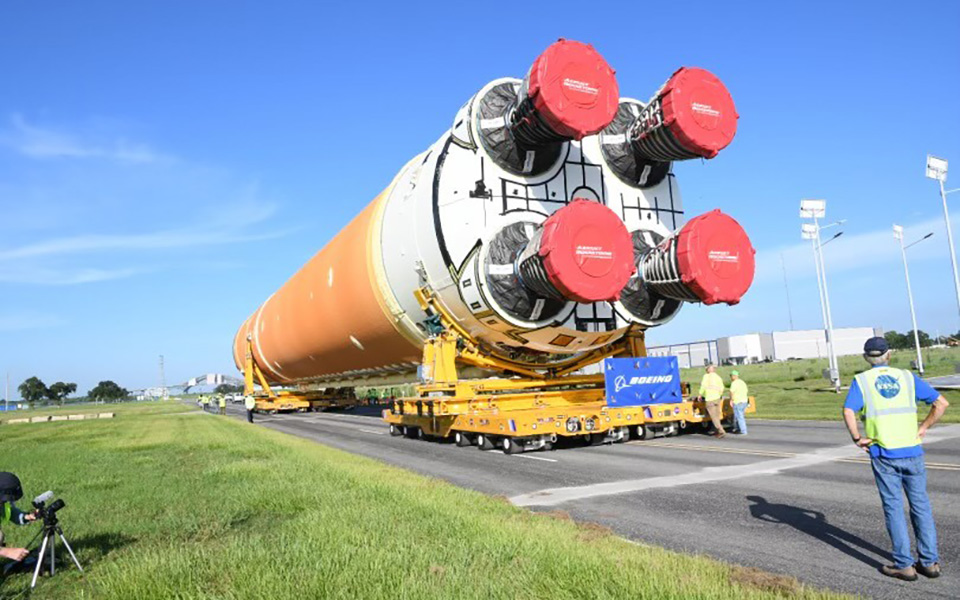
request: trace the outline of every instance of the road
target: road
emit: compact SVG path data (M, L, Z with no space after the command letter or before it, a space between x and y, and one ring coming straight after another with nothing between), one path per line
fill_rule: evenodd
M725 561L793 576L810 585L877 598L958 598L956 568L960 568L960 457L960 425L940 426L929 433L926 445L929 489L938 528L941 558L947 574L939 579L906 583L884 577L876 570L889 559L889 543L870 466L839 423L749 421L749 437L728 435L723 441L697 434L595 447L581 447L508 456L500 452L389 436L376 408L357 411L257 416L260 425L369 457L488 494L503 496L534 511L565 511L577 520L603 524L626 538L685 552L703 553ZM230 416L245 414L239 406L230 406Z

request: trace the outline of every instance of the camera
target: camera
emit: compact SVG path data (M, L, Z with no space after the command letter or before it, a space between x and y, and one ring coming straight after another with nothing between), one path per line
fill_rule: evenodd
M55 525L57 521L56 513L66 506L64 499L56 499L49 506L45 503L50 500L54 495L52 491L48 491L33 499L32 504L36 510L39 518L43 519L45 525L50 526Z

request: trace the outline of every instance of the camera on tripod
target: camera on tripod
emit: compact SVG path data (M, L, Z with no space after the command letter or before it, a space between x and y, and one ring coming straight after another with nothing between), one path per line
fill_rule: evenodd
M54 495L52 491L48 491L34 498L32 503L37 512L37 517L43 520L43 527L38 536L43 535L31 583L31 588L35 587L36 583L44 562L45 555L49 554L49 575L54 576L56 569L55 548L58 537L68 552L74 564L82 572L83 570L70 545L63 533L58 521L57 512L66 506L64 499L56 499L50 505L45 504L52 499Z
M38 517L43 519L45 526L50 525L55 525L58 521L56 515L57 512L66 506L64 499L58 499L54 501L48 506L46 504L54 495L52 491L48 491L33 499L32 504L36 510Z

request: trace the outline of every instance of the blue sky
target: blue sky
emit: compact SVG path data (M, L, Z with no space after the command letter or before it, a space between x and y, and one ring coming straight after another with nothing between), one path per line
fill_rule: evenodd
M27 376L78 382L81 392L105 378L132 389L157 383L157 355L165 354L168 383L210 371L233 373L230 342L243 319L384 187L407 159L426 148L449 126L457 108L485 82L498 76L522 76L538 53L560 36L592 43L617 70L622 94L645 99L680 65L710 68L729 86L740 114L738 137L716 160L675 165L690 216L719 206L742 222L758 251L757 284L738 307L686 307L673 322L647 334L653 344L788 327L780 253L787 265L795 327L821 326L811 248L799 238L798 199L827 198L829 219L848 218L844 236L825 248L835 325L909 329L902 265L890 224L903 223L911 240L933 230L936 236L909 251L920 326L932 332L960 329L936 184L922 177L928 151L954 163L952 186L960 185L960 2L891 3L716 3L685 2L681 6L549 2L519 10L473 3L341 3L333 9L314 2L164 1L130 3L90 1L81 2L12 1L0 10L0 374L9 370L14 387Z

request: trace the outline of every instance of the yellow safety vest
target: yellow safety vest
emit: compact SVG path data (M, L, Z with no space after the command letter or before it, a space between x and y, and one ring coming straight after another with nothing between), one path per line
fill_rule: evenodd
M722 379L717 373L706 373L703 377L700 387L699 394L708 402L721 400L724 388L724 384Z
M738 379L730 383L731 400L733 404L741 404L749 402L748 393L748 386L742 379Z
M224 396L220 396L218 400L219 406L221 407L225 407L226 405L226 399Z
M6 502L2 504L4 504L4 514L3 521L10 521L11 517L11 507L10 503Z
M245 397L245 408L248 410L252 410L256 407L256 402L254 397L250 395Z
M857 375L855 379L863 396L864 404L860 414L865 424L866 436L885 449L891 450L919 445L915 383L913 375L910 371L883 366L871 369Z

